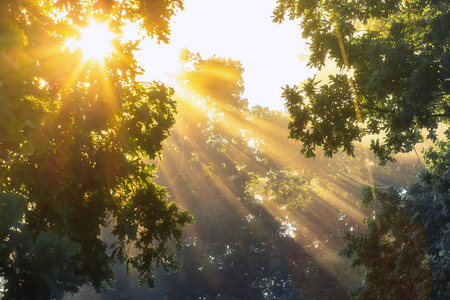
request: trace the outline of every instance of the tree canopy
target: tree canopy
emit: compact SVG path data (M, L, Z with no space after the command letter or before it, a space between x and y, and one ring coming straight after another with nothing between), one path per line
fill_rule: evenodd
M326 64L335 63L342 71L330 76L328 82L321 83L313 78L307 80L301 88L294 86L285 88L283 96L292 119L290 123L290 138L302 141L302 152L308 157L315 156L316 147L321 147L326 155L331 156L341 149L350 155L354 155L354 143L367 135L379 134L377 138L372 138L371 148L382 164L393 160L393 154L411 151L415 144L423 140L423 133L434 141L437 137L436 130L440 122L447 122L450 116L449 96L450 88L450 11L448 1L431 0L391 1L297 1L279 0L274 13L274 22L282 22L285 18L300 19L304 38L310 39L310 52L309 65L320 69Z
M122 263L139 271L142 284L153 286L154 270L160 266L169 271L178 268L173 245L179 245L183 227L193 219L186 211L180 211L175 202L167 203L167 191L153 183L155 167L143 162L143 158L156 159L162 148L162 141L169 136L169 129L175 123L176 104L173 97L173 90L160 83L140 83L135 78L142 71L131 53L138 47L139 41L126 41L122 29L127 22L137 22L148 35L164 42L168 41L170 19L183 4L180 0L111 1L107 0L77 1L65 0L53 1L41 0L19 1L5 0L0 5L0 174L0 232L2 244L0 251L0 274L5 280L4 299L33 299L62 298L65 291L75 292L82 284L91 284L99 291L106 288L113 279L113 265ZM114 36L112 43L113 51L100 60L85 60L81 49L70 47L70 41L80 39L80 30L94 21L106 24ZM102 240L102 234L109 229L116 240L110 245Z

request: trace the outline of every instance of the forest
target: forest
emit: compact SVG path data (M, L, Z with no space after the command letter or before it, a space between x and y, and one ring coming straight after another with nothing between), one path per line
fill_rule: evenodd
M308 43L307 65L318 71L312 78L279 88L286 110L275 110L262 105L250 105L245 96L244 65L236 58L202 54L198 49L182 49L179 54L179 69L169 82L140 80L145 71L136 54L145 38L170 45L171 24L190 0L2 0L0 7L0 299L287 299L450 299L450 34L450 2L442 0L308 0L273 0L272 23L296 21L302 36ZM139 34L133 38L128 27L137 28Z

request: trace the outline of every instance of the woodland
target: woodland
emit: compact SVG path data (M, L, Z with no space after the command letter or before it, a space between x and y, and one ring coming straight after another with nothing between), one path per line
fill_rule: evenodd
M183 7L183 0L2 0L0 10L0 298L9 299L450 299L450 129L450 2L442 0L348 0L274 0L273 23L296 20L309 44L308 65L317 69L317 76L279 90L285 102L285 112L251 105L245 97L244 67L239 60L215 55L207 57L191 48L180 51L181 68L172 87L159 81L141 82L138 76L144 72L134 55L141 40L130 40L124 27L133 22L145 36L170 44L170 21ZM83 45L83 37L93 31L92 25L108 29L93 39L108 38L109 49L102 53L92 40Z

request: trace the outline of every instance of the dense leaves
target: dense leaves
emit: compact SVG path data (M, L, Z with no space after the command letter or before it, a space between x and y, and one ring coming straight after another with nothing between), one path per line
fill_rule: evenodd
M310 38L310 65L319 69L333 62L341 69L337 75L330 75L327 82L321 83L313 78L306 81L302 87L286 87L283 94L292 120L289 125L290 137L303 142L302 153L309 157L315 157L317 145L321 147L326 156L333 156L340 148L352 156L355 152L355 141L361 141L364 136L372 134L371 149L383 164L393 160L393 154L410 151L425 137L437 141L437 129L439 124L448 122L450 82L449 46L450 42L450 13L448 1L395 1L279 1L274 20L280 22L287 16L291 19L300 18L304 38ZM447 299L449 295L448 248L448 171L449 162L448 133L443 140L438 142L435 147L424 151L424 159L427 169L421 173L419 182L411 185L406 189L367 187L363 190L362 205L374 209L372 216L366 219L367 229L363 234L348 230L343 236L347 244L342 254L353 259L353 266L362 266L365 273L361 285L354 288L349 295L359 299Z
M162 148L162 141L169 136L169 129L174 123L175 103L172 90L159 83L142 84L135 80L140 70L132 54L139 42L126 42L122 37L121 26L130 20L140 22L149 35L167 40L169 19L182 1L64 1L54 1L2 1L0 8L0 105L0 169L1 215L6 217L11 210L10 222L1 222L2 250L0 273L7 281L4 299L32 299L61 298L65 291L76 291L81 284L90 283L99 291L113 281L113 264L123 263L138 270L144 283L153 286L153 271L161 265L168 270L174 270L177 265L172 240L179 241L183 227L192 220L186 211L180 211L175 203L167 203L167 192L153 183L154 167L143 162L143 158L156 159ZM79 28L87 26L93 17L99 22L108 21L109 30L117 35L113 42L114 51L101 61L83 60L81 50L68 47L70 39L79 39ZM116 240L111 246L102 240L103 231L109 225ZM155 19L155 7L159 9Z
M349 294L353 297L359 299L428 299L431 295L432 285L430 279L429 267L425 261L426 248L425 237L421 229L421 223L417 220L412 220L405 206L405 201L398 190L366 187L363 193L363 204L366 206L376 199L380 206L374 213L372 217L366 219L367 227L365 232L360 235L347 231L343 236L347 244L342 254L350 258L354 255L353 266L363 266L365 271L364 278L361 285L353 289Z
M353 266L362 265L366 271L362 285L352 291L353 295L360 299L383 299L387 298L418 299L447 299L450 294L449 280L450 280L449 256L450 242L449 238L450 222L450 217L448 208L450 180L449 173L449 164L450 143L446 140L437 143L436 147L427 149L424 153L424 158L427 168L420 175L420 181L409 186L407 190L386 189L366 187L363 194L363 202L365 206L374 201L381 206L371 218L366 220L367 224L367 231L360 235L347 231L343 238L347 243L346 249L342 253L349 257L354 256Z
M77 291L77 286L83 283L83 277L76 275L76 265L71 262L71 257L80 251L80 245L70 239L65 235L59 236L52 231L42 231L35 238L24 223L23 216L26 209L26 198L10 193L0 195L0 219L2 226L0 236L3 242L0 252L1 261L0 266L3 274L8 280L4 287L8 292L5 298L16 299L32 299L36 296L42 298L62 298L64 290ZM19 284L21 288L17 288Z
M333 62L341 69L340 73L329 77L329 81L322 83L310 78L301 88L286 86L283 95L292 120L289 126L291 138L302 141L302 152L308 157L315 156L316 146L322 147L326 155L330 157L340 149L353 156L355 141L359 141L366 135L381 134L380 138L372 139L371 149L383 164L393 160L393 154L411 151L416 144L423 139L423 128L427 131L427 138L437 139L436 130L439 122L447 121L450 115L449 103L450 81L450 55L448 50L450 42L450 16L449 3L445 1L316 1L290 1L278 0L274 21L282 22L284 18L300 19L304 38L310 38L310 66L320 68Z

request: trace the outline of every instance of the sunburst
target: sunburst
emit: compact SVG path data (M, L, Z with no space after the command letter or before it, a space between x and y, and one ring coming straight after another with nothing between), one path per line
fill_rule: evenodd
M99 23L95 20L91 19L88 26L80 29L80 39L75 42L75 46L81 50L83 55L83 59L87 61L88 60L103 61L108 55L114 51L114 46L113 48L112 42L115 36L109 29L107 23Z

